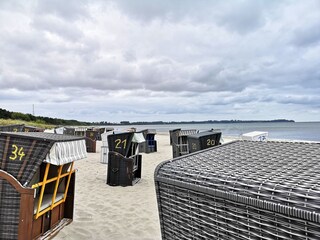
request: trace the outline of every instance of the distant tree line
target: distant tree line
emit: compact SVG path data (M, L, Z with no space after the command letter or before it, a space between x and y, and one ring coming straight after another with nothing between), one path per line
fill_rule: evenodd
M69 120L54 118L45 117L39 116L35 116L31 114L26 114L18 112L11 112L4 109L0 108L0 119L6 119L21 120L29 122L35 122L44 124L57 125L73 126L78 125L88 126L89 125L145 125L152 124L150 125L171 124L190 124L195 123L193 124L210 123L243 123L266 122L294 122L294 120L279 119L273 120L217 120L195 121L168 121L170 122L158 121L147 122L143 121L137 122L122 121L118 123L104 121L98 122L83 122L75 120Z
M229 123L251 123L266 122L264 123L271 122L294 122L294 120L278 119L274 119L276 120L216 120L196 121L167 121L169 122L163 121L154 121L148 122L142 121L136 122L122 121L119 123L112 123L104 121L100 122L95 122L92 124L97 125L152 125L171 124L210 124Z
M55 125L90 125L90 123L86 122L82 122L75 120L69 120L54 118L45 117L39 116L35 116L31 114L26 114L18 112L11 112L4 109L0 108L0 118L5 119L21 120L29 122L34 122L46 124Z

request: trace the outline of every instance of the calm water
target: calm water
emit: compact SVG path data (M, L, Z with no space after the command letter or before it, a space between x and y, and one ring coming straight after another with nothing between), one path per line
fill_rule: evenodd
M145 129L155 129L159 132L167 132L170 130L178 128L185 129L196 129L201 131L205 130L214 129L218 129L222 131L222 136L230 136L239 137L241 134L253 131L263 131L268 132L270 139L280 139L297 140L316 141L320 141L320 122L272 122L268 123L229 123L207 124L174 124L152 125L130 125L112 126L116 129L127 129L133 127L137 128L137 131Z

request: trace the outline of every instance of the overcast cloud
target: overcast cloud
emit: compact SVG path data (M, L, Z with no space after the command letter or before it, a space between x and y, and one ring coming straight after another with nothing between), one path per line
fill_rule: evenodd
M264 120L284 118L299 121L320 121L320 1L316 0L228 0L123 0L97 1L90 0L12 1L0 0L0 108L31 114L34 105L36 115L85 121L158 121L248 119Z

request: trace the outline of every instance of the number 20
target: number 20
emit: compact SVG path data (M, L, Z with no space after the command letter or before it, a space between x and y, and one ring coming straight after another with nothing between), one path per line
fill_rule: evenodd
M207 146L214 146L215 144L215 140L207 139Z

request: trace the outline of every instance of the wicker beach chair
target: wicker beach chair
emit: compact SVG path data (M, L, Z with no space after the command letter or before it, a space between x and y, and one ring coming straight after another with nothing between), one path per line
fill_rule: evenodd
M315 240L320 238L320 143L237 141L229 143L179 157L159 164L155 171L155 182L161 228L162 239L175 239L179 240L188 239L198 240L203 239L235 239L285 240L292 239Z
M34 239L39 237L44 238L53 234L64 226L72 221L73 217L75 174L73 167L73 162L86 157L86 148L84 138L80 137L39 132L22 132L18 133L6 132L0 132L0 239L21 239L25 240Z

